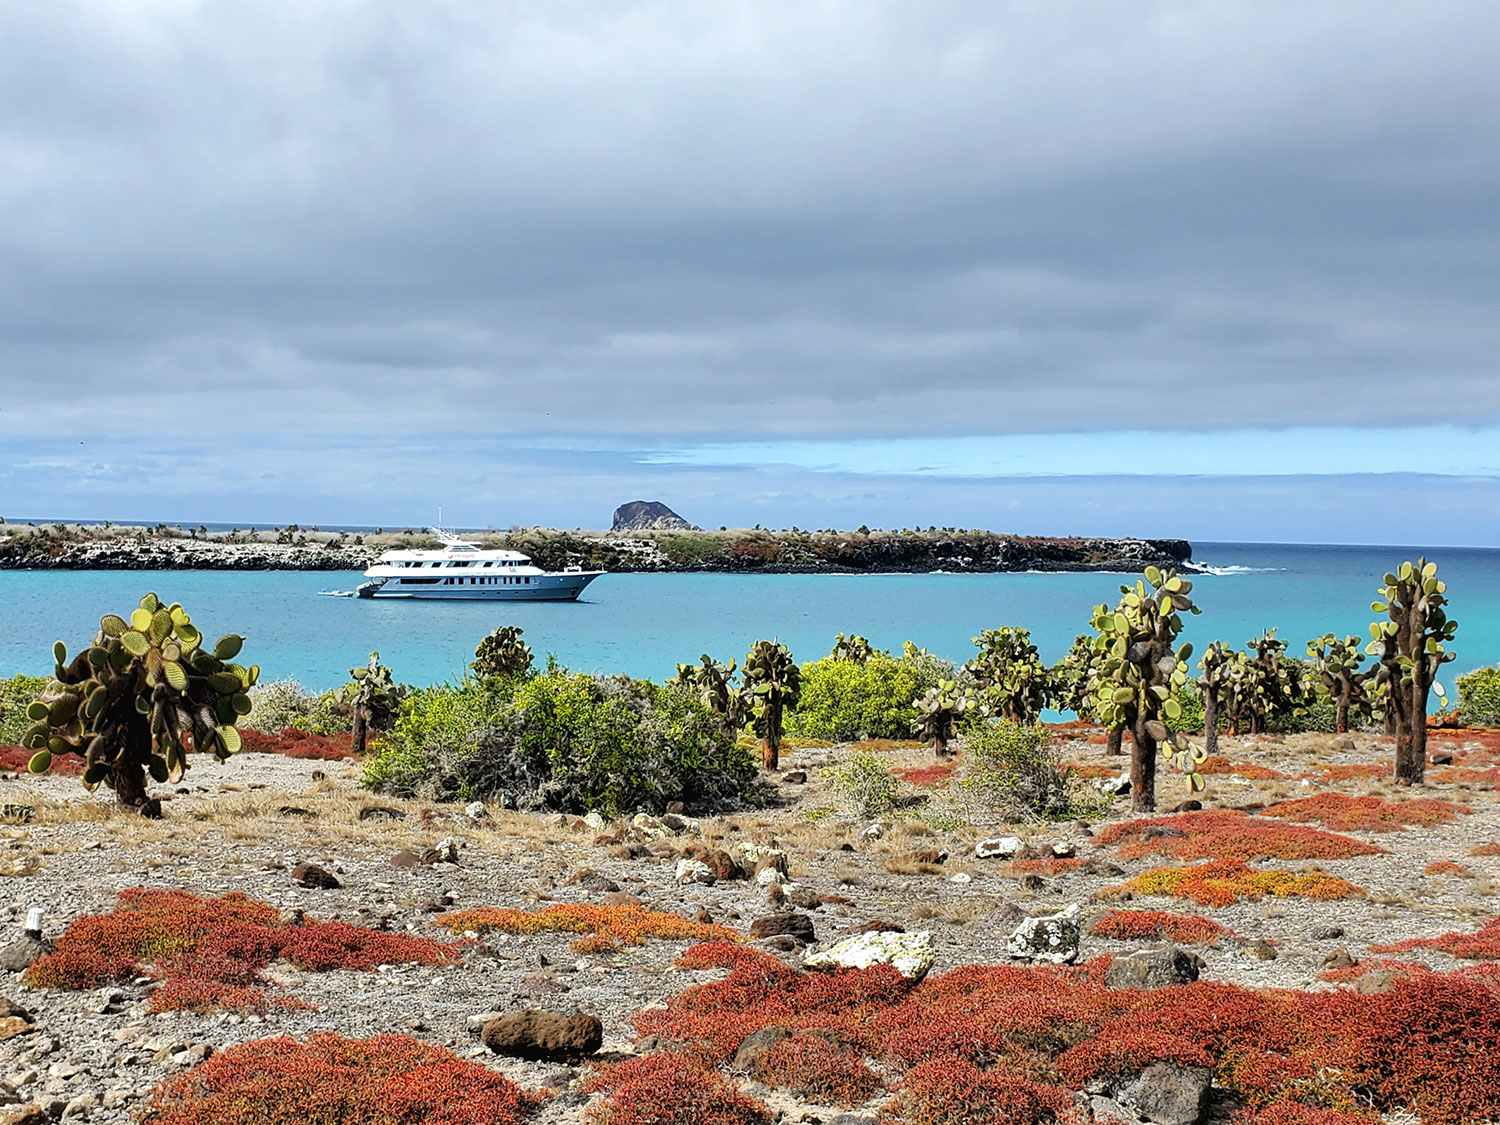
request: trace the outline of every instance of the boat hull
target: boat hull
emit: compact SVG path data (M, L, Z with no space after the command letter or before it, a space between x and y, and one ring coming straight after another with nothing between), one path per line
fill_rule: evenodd
M467 600L493 602L570 601L577 599L585 588L604 572L570 572L536 575L526 584L494 586L468 584L455 577L453 583L409 584L397 578L380 579L363 584L358 591L359 597L388 600Z

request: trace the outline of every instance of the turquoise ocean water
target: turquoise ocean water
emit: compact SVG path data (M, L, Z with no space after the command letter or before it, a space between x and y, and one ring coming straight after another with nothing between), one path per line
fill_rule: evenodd
M92 637L101 614L128 610L147 589L184 604L209 637L231 630L247 635L243 660L261 664L264 678L294 677L313 689L334 686L376 649L402 682L421 684L459 677L480 638L500 624L519 625L539 660L549 651L570 668L662 678L703 652L739 659L759 637L779 636L802 661L826 654L837 631L862 633L878 646L895 650L907 639L958 662L973 654L970 638L986 627L1026 625L1047 661L1061 657L1097 602L1115 603L1124 574L870 575L607 575L591 585L580 603L524 604L385 602L318 596L321 588L351 589L360 578L356 573L0 571L0 675L48 672L52 641L63 638L73 650ZM1195 576L1194 598L1205 612L1190 620L1186 635L1198 648L1215 637L1238 644L1274 625L1299 656L1307 639L1326 631L1364 633L1372 617L1369 606L1382 573L1417 550L1366 547L1199 544L1194 559L1220 572ZM1440 566L1459 627L1454 673L1500 661L1500 550L1427 549Z

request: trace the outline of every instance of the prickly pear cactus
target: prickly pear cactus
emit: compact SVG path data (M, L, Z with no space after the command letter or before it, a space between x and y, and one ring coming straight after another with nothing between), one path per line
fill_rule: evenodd
M746 710L746 700L736 688L733 681L737 670L736 662L732 659L727 666L716 661L706 653L701 655L701 665L678 663L675 682L691 691L720 718L726 731L731 737L735 737L744 725Z
M1264 733L1274 719L1292 714L1303 702L1306 691L1300 666L1286 657L1287 644L1276 637L1277 630L1273 628L1247 642L1247 653L1238 655L1230 670L1230 676L1234 684L1236 720L1248 719L1250 733Z
M1192 747L1181 733L1170 730L1167 723L1181 717L1181 706L1174 694L1187 682L1191 644L1172 647L1182 627L1181 613L1200 613L1189 597L1191 581L1150 565L1135 586L1121 586L1122 598L1115 611L1099 610L1093 623L1103 651L1097 674L1094 709L1101 722L1112 731L1132 731L1132 807L1137 812L1155 809L1155 757L1157 749L1187 776L1191 791L1202 791L1205 782L1196 769L1206 756L1201 748Z
M800 671L787 646L773 639L756 642L745 658L743 670L744 685L741 690L749 711L752 726L762 739L763 764L766 769L777 769L785 711L795 708L800 696Z
M1434 691L1444 700L1447 694L1435 677L1443 664L1453 660L1456 654L1446 647L1455 636L1458 623L1447 616L1446 584L1438 578L1437 564L1420 557L1416 562L1404 561L1394 573L1387 573L1372 612L1387 614L1387 620L1377 620L1371 624L1371 640L1366 649L1379 663L1375 680L1384 689L1387 713L1393 715L1396 740L1395 780L1402 784L1421 784L1425 778L1426 750L1426 719L1429 694Z
M372 652L366 666L350 669L351 681L344 686L342 694L346 702L351 703L353 714L353 751L356 756L364 755L370 728L379 731L387 730L393 725L400 702L400 691L393 682L391 669L379 663L379 652Z
M1053 703L1058 709L1074 711L1081 719L1093 718L1094 674L1099 655L1095 636L1088 634L1078 634L1062 660L1050 670ZM1094 617L1105 610L1105 606L1095 606Z
M944 679L913 702L917 712L916 729L920 736L932 746L938 757L948 754L948 745L954 736L958 723L971 706L971 699L960 691L956 680Z
M1361 647L1362 638L1347 634L1342 640L1331 632L1308 642L1307 651L1315 671L1336 707L1336 733L1346 733L1352 720L1357 725L1363 725L1372 716L1373 702L1365 689L1366 682L1378 672L1378 666L1362 671L1359 666L1365 659Z
M1215 640L1207 646L1199 664L1202 673L1198 681L1204 704L1204 718L1205 756L1216 754L1218 750L1218 725L1222 706L1226 703L1232 688L1232 673L1236 654L1222 640Z
M868 663L875 651L864 636L855 634L847 637L842 632L837 634L831 653L832 658L836 660L844 660L863 665Z
M190 752L211 752L222 760L239 750L242 741L236 724L252 710L248 690L258 680L259 668L235 663L244 639L231 633L205 648L204 639L180 604L164 605L154 593L146 594L128 618L106 614L92 644L71 660L61 640L54 647L54 679L27 711L33 723L24 736L24 747L35 751L28 766L33 773L45 772L59 754L73 754L85 758L82 782L91 791L102 783L114 789L120 802L159 816L159 805L147 799L145 774L162 783L186 770Z
M523 631L515 626L503 626L496 629L484 638L476 648L475 659L471 667L478 677L507 678L524 674L532 666L533 654L531 648L522 641Z
M1008 626L984 631L972 640L981 652L964 666L978 686L985 706L990 712L1017 723L1028 724L1034 721L1047 704L1050 688L1050 675L1026 629Z

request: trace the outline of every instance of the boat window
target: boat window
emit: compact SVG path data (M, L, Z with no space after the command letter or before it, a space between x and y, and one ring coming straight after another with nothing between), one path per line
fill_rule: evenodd
M404 585L423 584L421 585L434 584L440 581L438 578L401 578L398 583Z

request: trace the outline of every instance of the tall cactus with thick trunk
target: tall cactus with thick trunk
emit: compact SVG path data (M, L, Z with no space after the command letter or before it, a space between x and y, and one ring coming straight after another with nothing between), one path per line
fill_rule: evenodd
M352 705L353 718L352 751L356 757L363 757L367 747L369 730L384 731L391 728L400 702L400 695L393 682L390 669L379 663L379 652L371 652L367 666L350 669L351 680L343 689L344 699Z
M1133 740L1131 772L1133 812L1147 812L1155 810L1155 773L1157 748L1188 776L1192 791L1201 791L1205 783L1195 768L1206 756L1202 750L1190 746L1183 734L1170 730L1166 723L1180 718L1181 706L1174 695L1187 681L1191 644L1172 647L1182 628L1181 613L1200 613L1188 596L1193 586L1187 579L1152 566L1145 569L1145 581L1121 587L1123 597L1114 612L1100 611L1092 622L1104 649L1096 683L1096 713L1111 731L1130 730Z
M752 726L762 739L763 765L766 769L778 768L785 712L796 707L800 694L800 670L787 647L774 639L758 641L746 656L743 669L744 686L741 690L750 711Z
M975 680L989 709L1007 720L1023 724L1032 724L1047 704L1050 688L1050 676L1027 629L1008 626L984 631L972 641L981 651L964 666Z
M1314 668L1335 706L1336 714L1336 733L1347 733L1352 715L1357 723L1368 721L1372 712L1372 702L1365 690L1365 683L1378 672L1378 667L1361 671L1359 667L1365 656L1360 650L1361 638L1348 634L1342 641L1332 632L1307 642L1307 651Z
M54 645L54 679L27 711L33 724L22 737L25 748L36 751L29 763L31 772L44 773L60 753L84 757L83 784L92 791L102 782L115 790L118 801L148 816L160 816L160 803L148 796L146 777L162 783L186 770L191 752L211 752L223 760L240 749L239 720L252 710L247 690L258 681L259 668L231 663L241 650L244 638L231 634L220 637L210 650L203 647L203 637L179 604L164 605L154 593L146 594L128 619L106 614L92 644L71 661L61 640Z
M1386 688L1385 703L1388 717L1393 717L1396 742L1395 779L1398 784L1421 784L1425 779L1427 706L1430 692L1447 695L1435 677L1441 665L1454 659L1455 654L1446 647L1456 633L1457 623L1446 616L1446 584L1437 578L1438 565L1423 558L1402 563L1395 573L1385 574L1379 600L1372 603L1372 611L1387 614L1389 620L1372 622L1368 651L1380 662L1375 679Z
M946 757L949 752L949 743L954 736L959 721L971 705L970 699L962 693L956 681L945 679L913 702L919 717L915 725L918 732L933 749L938 758Z
M1237 708L1240 714L1249 719L1249 733L1264 733L1273 718L1289 715L1301 700L1304 692L1299 666L1285 657L1286 643L1278 639L1274 628L1247 642L1247 654L1237 661L1232 673L1236 681Z
M1229 688L1235 653L1222 641L1216 640L1208 645L1199 663L1202 674L1198 680L1204 704L1204 750L1206 755L1215 755L1218 751L1218 727L1221 705Z

